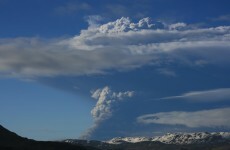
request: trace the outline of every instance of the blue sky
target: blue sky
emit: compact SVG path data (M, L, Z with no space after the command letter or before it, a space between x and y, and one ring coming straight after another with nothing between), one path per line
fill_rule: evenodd
M104 140L117 136L152 136L161 135L168 132L229 131L230 93L230 63L229 59L230 49L230 13L229 8L230 2L226 0L219 1L215 0L190 1L178 0L119 0L110 1L102 0L58 0L54 1L36 0L24 0L20 1L6 0L0 0L0 91L0 124L23 136L39 140L56 140L68 138L84 138Z

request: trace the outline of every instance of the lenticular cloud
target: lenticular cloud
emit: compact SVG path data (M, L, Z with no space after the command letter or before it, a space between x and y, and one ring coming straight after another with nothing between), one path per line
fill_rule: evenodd
M197 111L191 112L179 111L165 112L161 112L153 114L148 114L137 117L137 122L143 124L156 124L175 125L183 125L191 128L204 127L216 128L217 127L223 127L230 128L230 127L229 123L230 119L228 115L230 112L230 107L225 107L227 108L221 108L206 110Z
M1 76L20 77L41 77L67 75L104 74L111 70L121 71L135 69L147 65L160 65L163 69L165 64L172 63L176 63L191 66L199 66L200 62L205 65L215 65L228 66L230 63L228 56L230 55L230 26L222 26L210 28L191 28L185 23L181 22L173 24L168 24L154 21L149 18L142 19L136 22L132 22L131 19L122 17L113 22L109 22L105 24L94 26L90 26L88 29L82 30L80 34L71 38L63 39L22 38L0 39L0 72Z

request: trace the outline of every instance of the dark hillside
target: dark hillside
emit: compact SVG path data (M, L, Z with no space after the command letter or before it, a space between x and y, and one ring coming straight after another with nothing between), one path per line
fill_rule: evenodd
M67 143L55 142L51 142L47 141L47 142L40 141L36 141L21 137L18 135L6 129L2 126L0 124L0 150L93 150L97 148L93 148L84 146L76 145L72 145Z

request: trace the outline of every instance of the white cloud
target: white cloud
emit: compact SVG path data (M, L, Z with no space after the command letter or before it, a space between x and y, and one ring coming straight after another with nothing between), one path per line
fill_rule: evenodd
M85 18L89 25L89 28L95 28L101 25L98 23L103 20L103 16L102 18L100 15L93 15L89 16L85 17Z
M178 111L166 112L162 112L153 114L149 114L137 117L137 122L144 124L157 124L176 125L185 125L185 126L194 128L197 127L209 127L213 128L218 127L223 127L230 128L230 123L229 125L230 119L229 115L230 113L230 108L229 107L225 108L221 108L215 109L205 110L190 112Z
M230 88L218 88L220 89L215 89L203 91L194 91L182 94L183 95L167 97L161 98L162 99L183 99L195 102L212 102L219 101L230 100Z
M164 62L173 63L179 63L191 66L197 65L200 60L206 64L229 65L230 61L229 57L230 53L230 26L223 26L212 28L193 28L185 27L182 31L180 28L186 25L182 23L175 24L170 26L160 22L154 22L149 18L142 19L135 24L128 18L122 18L115 21L99 26L94 23L86 30L82 30L80 34L71 38L59 39L50 39L50 40L38 38L22 38L0 39L0 75L22 77L38 77L64 75L74 75L97 74L105 73L109 70L113 69L119 71L134 69L145 65L164 64ZM166 66L160 66L163 68Z
M169 29L172 30L179 30L184 28L188 25L184 24L186 23L181 22L177 23L169 25Z
M90 136L96 129L100 125L102 121L111 117L114 111L115 107L114 105L115 105L121 101L126 100L124 99L130 98L134 96L134 91L117 92L113 92L107 85L106 87L91 91L91 97L97 100L97 102L95 106L91 111L91 113L94 119L94 123L92 127L87 130L80 138L81 138L85 139L90 137Z
M144 18L140 20L139 21L138 23L134 23L128 18L122 17L122 18L117 20L114 22L110 22L106 24L100 26L98 30L101 33L110 33L114 34L119 33L131 31L136 31L144 29L162 29L164 28L164 24L160 22L155 22L154 24L150 18Z

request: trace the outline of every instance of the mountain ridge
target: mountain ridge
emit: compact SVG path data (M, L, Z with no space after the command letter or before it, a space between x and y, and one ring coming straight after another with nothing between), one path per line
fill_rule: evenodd
M76 144L95 147L100 149L103 150L135 150L230 150L230 132L215 132L211 133L205 132L199 132L195 133L169 133L165 135L156 137L148 138L150 137L119 137L106 141L84 140L68 139L61 142L66 142L72 144Z
M114 138L104 142L111 144L120 144L124 142L132 143L145 142L159 142L167 144L177 144L181 145L186 144L203 144L214 143L229 142L230 140L230 132L211 132L213 133L205 132L197 132L195 133L168 133L162 136L152 137L120 137Z
M230 132L223 132L209 133L207 132L193 133L193 136L182 133L178 134L167 134L163 136L159 137L150 138L144 137L131 137L117 138L113 138L113 141L119 142L121 143L111 143L111 141L82 140L70 139L65 140L61 141L37 141L21 137L15 133L10 131L6 129L0 125L0 149L3 150L55 150L113 150L170 150L230 150ZM202 139L206 142L191 142L187 144L173 144L173 142L168 142L166 145L166 142L162 142L163 140L168 141L181 141L176 139L180 139L180 137L183 139L194 139L198 140Z

